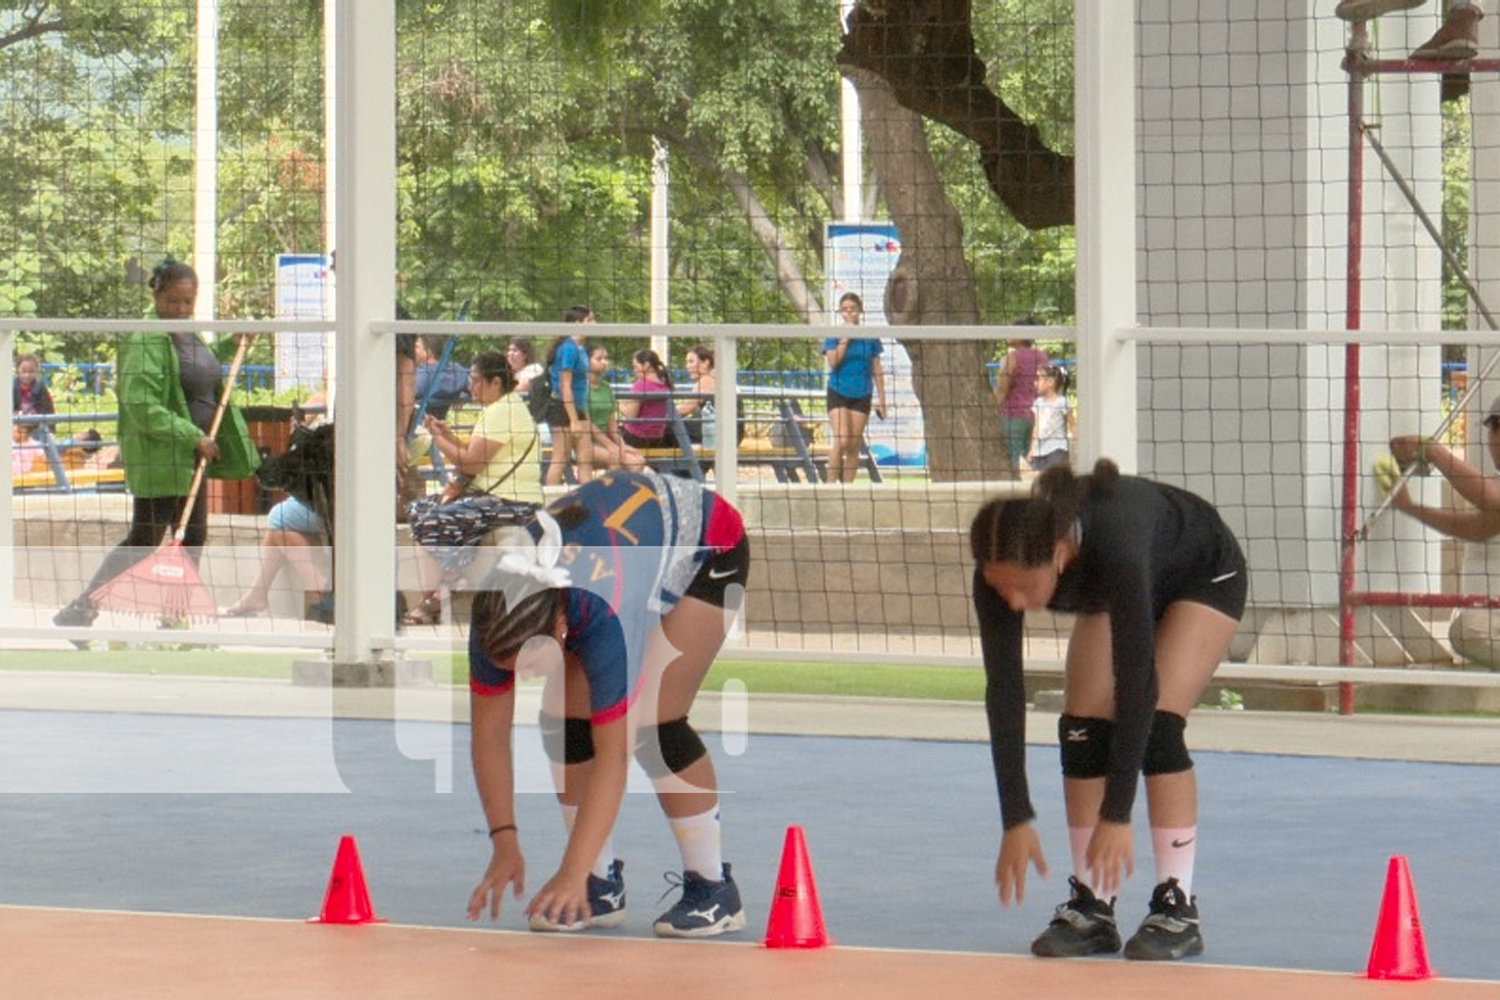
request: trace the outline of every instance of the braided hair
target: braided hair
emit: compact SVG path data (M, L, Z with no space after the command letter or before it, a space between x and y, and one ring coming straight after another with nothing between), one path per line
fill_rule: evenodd
M1023 499L995 499L983 506L971 523L970 536L971 553L976 563L1009 562L1030 568L1043 565L1052 560L1056 544L1071 531L1083 502L1092 495L1107 496L1121 476L1118 466L1110 459L1102 458L1097 461L1091 474L1076 477L1069 465L1061 464L1046 469L1034 483L1031 497Z

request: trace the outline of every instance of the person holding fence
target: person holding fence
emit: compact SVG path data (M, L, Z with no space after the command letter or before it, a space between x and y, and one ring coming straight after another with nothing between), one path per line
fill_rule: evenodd
M878 338L844 336L825 338L822 347L829 369L827 392L827 405L832 440L828 459L827 481L831 483L852 483L858 470L865 431L871 413L883 421L886 411L885 381L880 357L884 348ZM859 326L863 313L862 299L855 292L847 292L840 298L839 309L842 323L847 326Z
M221 394L222 370L219 360L196 332L133 332L120 341L117 358L118 432L127 488L132 496L131 519L126 538L109 553L82 592L52 618L58 627L89 627L99 613L89 595L140 560L172 532L186 505L199 458L209 463L183 534L183 544L196 564L207 538L208 506L203 497L208 478L238 479L250 476L261 463L241 411L232 404L227 408L215 438L208 435ZM193 268L169 257L155 267L149 282L157 316L164 320L189 320L193 317L199 282Z
M1464 593L1492 593L1491 563L1500 573L1500 478L1485 475L1483 471L1463 459L1457 451L1443 443L1416 435L1401 435L1390 440L1391 455L1376 462L1376 480L1382 495L1390 494L1392 506L1429 527L1465 542L1462 572ZM1449 640L1455 652L1473 664L1493 670L1500 669L1500 610L1485 607L1461 608L1449 625ZM1402 467L1418 462L1440 473L1470 506L1465 508L1423 506L1412 499L1404 482L1397 486ZM1489 459L1500 471L1500 397L1495 398L1483 420Z
M626 919L623 868L611 844L632 757L644 767L675 837L683 871L668 877L682 888L680 900L653 922L658 936L696 938L741 931L747 923L737 884L722 856L718 787L714 763L687 715L743 601L750 563L749 543L740 511L713 491L678 477L611 471L546 506L526 527L523 545L505 550L476 595L469 638L472 756L476 783L491 842L491 858L468 904L468 918L498 917L507 887L519 899L525 891L525 863L516 822L513 731L517 678L545 672L540 723L544 749L551 762L568 841L557 871L525 905L533 931L569 931L616 926Z
M1172 486L1121 474L1113 462L1101 458L1090 475L1075 476L1068 464L1049 468L1038 477L1029 498L989 501L972 521L973 595L987 680L985 701L1004 832L994 872L1002 905L1024 902L1027 869L1048 874L1025 772L1026 702L1022 657L1024 614L1046 608L1076 615L1067 647L1063 707L1058 729L1072 864L1071 895L1031 948L1040 957L1072 957L1120 950L1114 897L1135 866L1131 819L1139 775L1144 772L1156 874L1147 917L1123 948L1128 959L1169 960L1200 953L1204 948L1192 886L1198 837L1196 777L1184 737L1188 715L1224 657L1245 608L1247 568L1237 540L1208 501Z

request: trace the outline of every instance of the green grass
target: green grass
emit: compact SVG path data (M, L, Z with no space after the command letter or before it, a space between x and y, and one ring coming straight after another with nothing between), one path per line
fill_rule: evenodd
M722 659L713 666L703 687L715 691L734 681L752 694L828 695L975 701L982 700L984 680L982 670L948 667ZM270 679L290 679L292 660L309 654L240 652L230 649L170 648L170 644L153 644L152 648L136 649L34 651L6 656L6 668L66 672ZM464 656L439 653L423 654L434 662L437 679L460 686L467 682L467 662Z

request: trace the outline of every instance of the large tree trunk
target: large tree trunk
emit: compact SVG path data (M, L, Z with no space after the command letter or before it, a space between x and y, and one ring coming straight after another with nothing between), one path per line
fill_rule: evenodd
M902 106L944 125L975 141L991 188L1021 225L1034 230L1073 223L1074 160L1047 147L1038 130L1024 121L985 84L986 66L976 53L972 32L970 0L859 0L849 17L838 61L847 76L852 69L864 69L885 80Z
M980 318L971 270L965 257L961 219L949 201L926 141L922 117L898 104L889 86L877 75L845 67L845 74L858 90L862 123L871 161L901 239L901 257L887 287L885 310L891 323L903 325L976 325ZM903 341L912 360L914 388L922 406L927 442L929 475L935 483L1004 478L1007 464L986 369L990 345L980 342Z

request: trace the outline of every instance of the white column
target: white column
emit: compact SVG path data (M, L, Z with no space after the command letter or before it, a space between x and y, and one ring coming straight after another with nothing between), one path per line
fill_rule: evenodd
M218 0L198 0L196 32L196 84L194 136L195 183L194 188L193 265L199 279L199 291L195 308L195 319L212 320L216 313L218 129L217 99Z
M841 149L842 155L843 221L861 221L863 217L862 167L862 136L858 95L852 82L841 76ZM841 0L841 20L845 25L854 5L854 0Z
M396 428L395 357L393 336L372 331L371 323L394 320L396 255L395 0L332 0L339 13L335 34L337 135L336 279L340 289L335 331L339 378L344 387L360 387L339 396L337 423L347 431L337 435L336 456L340 497L335 516L335 585L338 598L338 627L335 634L334 666L371 662L394 643L395 561L391 554L395 532L394 487ZM358 498L382 498L382 502L358 502Z
M1135 247L1135 29L1133 4L1075 0L1076 44L1075 106L1078 110L1075 205L1077 237L1077 345L1079 370L1088 374L1080 383L1079 420L1080 467L1087 468L1100 456L1110 457L1126 472L1137 471L1137 426L1122 416L1137 413L1136 344L1117 340L1117 332L1136 326Z
M670 165L668 148L658 138L653 137L651 220L650 283L651 325L662 329L670 323ZM669 347L668 336L664 332L654 334L651 339L652 347L665 361Z

